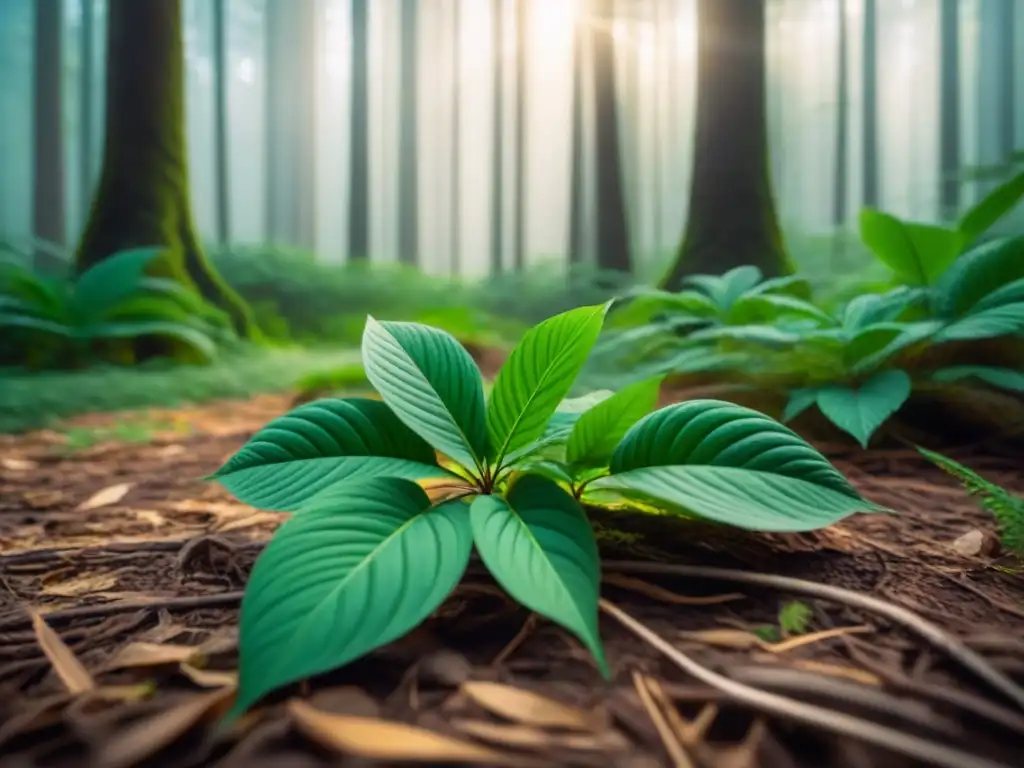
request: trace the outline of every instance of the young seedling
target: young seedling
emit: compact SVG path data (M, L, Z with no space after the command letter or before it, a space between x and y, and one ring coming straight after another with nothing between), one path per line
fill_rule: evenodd
M825 526L853 513L874 510L829 462L788 428L753 410L714 400L686 402L655 411L659 380L574 400L565 400L601 330L607 306L579 308L554 317L527 332L498 375L487 403L480 372L464 348L446 332L416 323L367 321L361 346L366 375L382 399L326 399L303 405L269 423L213 476L239 499L256 507L293 512L255 563L241 608L239 691L231 719L277 688L340 667L402 636L427 619L460 582L473 549L503 588L522 605L568 629L589 649L603 675L610 675L598 630L600 567L597 544L581 501L633 500L671 512L761 531L805 531Z

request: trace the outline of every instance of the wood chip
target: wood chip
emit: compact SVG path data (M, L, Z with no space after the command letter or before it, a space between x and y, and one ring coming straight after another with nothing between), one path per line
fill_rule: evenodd
M32 622L37 641L53 667L55 672L69 693L78 694L96 689L96 684L92 677L68 646L62 641L60 637L45 621L39 613L32 612Z

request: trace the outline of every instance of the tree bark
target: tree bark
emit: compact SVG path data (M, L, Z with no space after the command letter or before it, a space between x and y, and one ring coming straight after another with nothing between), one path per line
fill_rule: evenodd
M838 234L845 226L847 217L848 151L849 87L848 64L848 39L847 0L839 0L837 39L837 100L833 205L832 220L833 226L837 233L836 241L837 255L841 254L844 238Z
M399 53L401 60L401 107L398 205L399 209L399 261L414 265L418 263L419 180L418 163L419 91L419 0L402 0L401 11L401 49Z
M354 260L370 259L370 230L369 107L369 60L368 53L369 31L369 0L351 0L351 76L352 88L350 110L350 175L348 241L348 258Z
M207 300L226 311L239 335L248 336L258 333L247 306L207 262L196 234L190 210L184 115L184 64L180 0L108 0L106 126L102 169L99 185L77 255L76 266L79 273L122 249L150 246L165 246L168 252L160 267L161 272L197 289Z
M675 262L662 282L665 289L678 290L685 276L702 273L721 274L740 265L757 265L767 277L791 271L779 226L771 187L766 110L765 3L746 0L697 0L698 39L697 108L694 157L687 228Z
M65 241L65 193L62 105L62 38L63 0L36 0L35 7L34 84L34 146L33 227L35 237L62 245ZM44 267L55 259L41 250L34 255L37 266Z
M226 17L227 11L226 4L227 0L213 0L213 80L215 109L214 132L216 167L217 234L220 243L230 243L231 237L230 195L228 121L228 91L227 86L230 75Z
M599 269L629 273L632 267L630 233L621 158L621 144L618 103L615 42L610 29L614 16L614 0L591 0L591 17L597 22L591 26L591 46L595 105L594 114L596 204L595 217L596 221L595 256Z

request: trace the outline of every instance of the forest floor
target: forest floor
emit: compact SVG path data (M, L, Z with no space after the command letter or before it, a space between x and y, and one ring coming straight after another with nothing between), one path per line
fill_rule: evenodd
M55 429L0 439L0 767L251 766L391 765L402 761L496 765L769 768L941 765L957 768L1019 765L1024 720L1024 576L1009 573L992 554L992 520L947 479L909 451L850 452L830 456L868 498L898 510L898 515L858 516L815 534L700 536L690 527L672 543L606 544L603 633L614 680L604 684L584 650L567 633L511 604L485 575L472 569L465 584L421 630L343 670L287 691L222 734L213 727L230 702L235 679L238 606L250 567L283 515L251 510L202 477L213 471L265 422L289 409L289 398L275 395L186 409L84 416ZM956 457L1011 490L1024 491L1019 459L978 453Z

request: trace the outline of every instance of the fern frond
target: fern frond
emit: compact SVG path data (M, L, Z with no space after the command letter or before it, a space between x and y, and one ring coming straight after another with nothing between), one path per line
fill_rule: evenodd
M994 516L999 524L1002 544L1006 550L1024 558L1024 499L985 479L969 468L945 456L919 447L918 451L938 467L959 481L968 494L977 498L982 508Z

